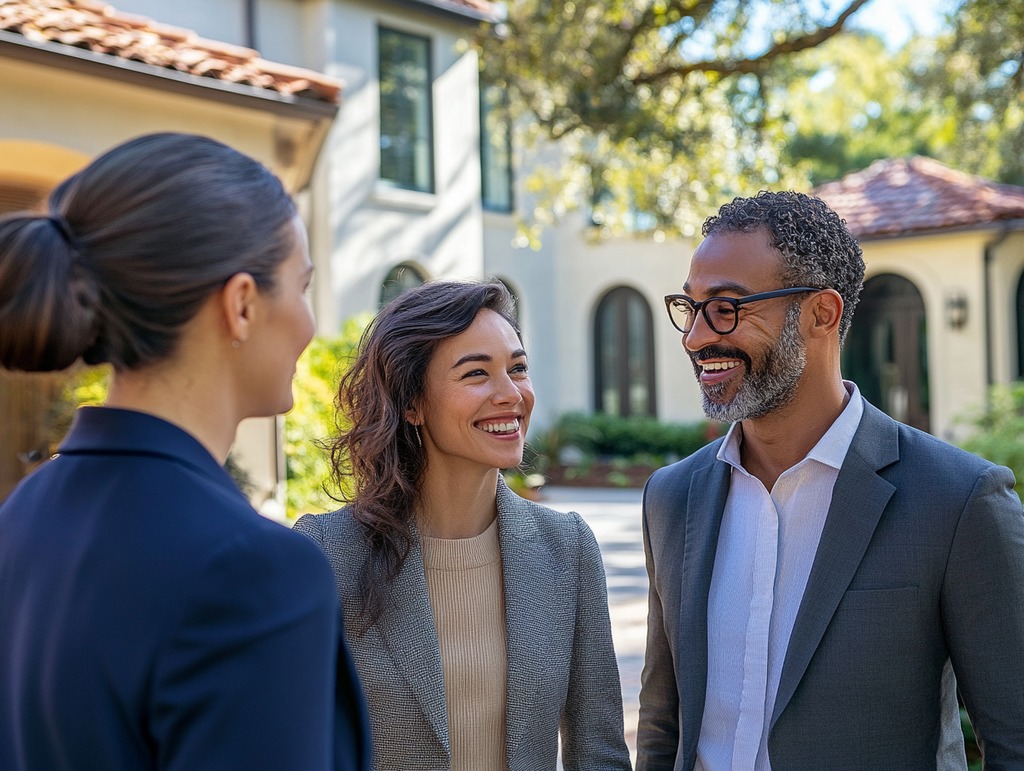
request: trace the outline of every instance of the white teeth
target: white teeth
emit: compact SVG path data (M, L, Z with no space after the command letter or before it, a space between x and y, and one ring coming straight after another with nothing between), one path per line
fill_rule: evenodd
M511 422L492 424L485 424L481 425L481 429L487 432L494 433L507 433L518 429L520 421L516 420Z
M711 362L703 363L702 366L703 370L711 372L716 371L725 371L739 366L739 361L728 361L726 362Z

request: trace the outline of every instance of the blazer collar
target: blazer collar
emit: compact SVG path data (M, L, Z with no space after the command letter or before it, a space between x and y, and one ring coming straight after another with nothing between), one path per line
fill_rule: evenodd
M898 424L879 410L865 401L862 419L835 484L830 508L792 632L784 663L771 721L773 726L791 699L841 600L854 576L895 487L879 475L879 471L899 460Z
M59 447L58 453L69 455L93 454L108 455L140 455L166 459L186 465L208 477L221 486L240 494L237 486L226 471L197 439L183 429L167 421L150 414L111 407L81 407L76 411L70 431Z
M554 585L552 567L548 562L537 558L538 529L529 503L513 493L499 476L497 488L497 506L504 589L508 669L506 712L507 750L511 756L516 748L531 750L526 744L532 718L528 705L537 703L536 689L543 680L544 652L530 631L548 626L544 613ZM377 622L384 644L395 665L409 684L440 743L450 753L443 670L438 639L427 587L419 533L414 529L413 544L400 573L387 589L386 609Z
M505 603L508 674L506 713L507 754L510 768L518 766L515 756L517 752L531 753L533 749L528 743L530 736L537 732L531 728L532 714L529 706L538 703L538 686L545 680L543 647L529 630L545 629L549 624L544 614L554 589L554 568L547 559L538 559L538 530L532 504L513 493L499 476L497 498Z
M731 468L727 463L717 461L714 454L709 454L709 461L692 472L686 506L685 528L680 597L679 651L688 664L679 670L681 674L680 690L681 729L686 757L695 758L706 695L708 651L708 603L712 573L724 509L728 494Z
M391 659L408 683L439 742L450 754L443 670L437 633L427 587L419 533L413 524L413 541L400 572L387 587L383 611L376 623Z

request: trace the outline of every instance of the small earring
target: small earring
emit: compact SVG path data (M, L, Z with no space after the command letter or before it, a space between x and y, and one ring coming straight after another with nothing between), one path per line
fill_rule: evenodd
M238 349L241 347L241 341L237 339L234 339L231 344L233 348Z
M422 443L421 435L419 425L413 424L414 431L417 441L418 446L422 448L423 444Z

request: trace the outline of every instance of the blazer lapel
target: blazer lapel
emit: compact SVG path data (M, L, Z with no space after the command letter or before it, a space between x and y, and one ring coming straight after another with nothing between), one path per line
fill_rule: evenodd
M731 466L712 458L712 462L692 474L685 512L685 542L683 552L680 593L680 619L677 655L677 676L680 695L681 727L685 757L694 757L702 723L707 683L708 641L708 601L712 573L724 509L728 495Z
M870 542L882 513L895 489L890 483L879 476L878 471L898 460L897 424L865 401L864 414L835 484L831 504L788 646L771 721L773 726L793 695L857 569Z
M528 747L531 721L535 719L532 708L537 702L537 684L543 680L544 651L531 631L548 628L549 623L545 616L553 588L552 565L537 559L538 550L534 547L537 536L536 524L525 508L526 504L499 479L497 500L504 586L508 667L506 714L507 751L510 762L517 748Z
M384 611L377 623L385 646L396 667L408 682L439 741L450 753L450 744L448 735L444 680L439 644L427 587L419 536L414 530L414 543L399 574L389 587Z

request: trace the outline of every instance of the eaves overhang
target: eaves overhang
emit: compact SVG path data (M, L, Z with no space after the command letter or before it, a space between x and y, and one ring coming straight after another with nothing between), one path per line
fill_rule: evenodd
M445 16L449 18L473 24L485 23L497 23L503 20L503 16L497 8L490 11L479 9L455 0L385 0L385 2L421 11Z
M31 40L18 33L0 29L0 56L22 61L183 95L299 119L314 119L333 118L338 110L338 104L259 87L196 75L118 56L48 41Z

